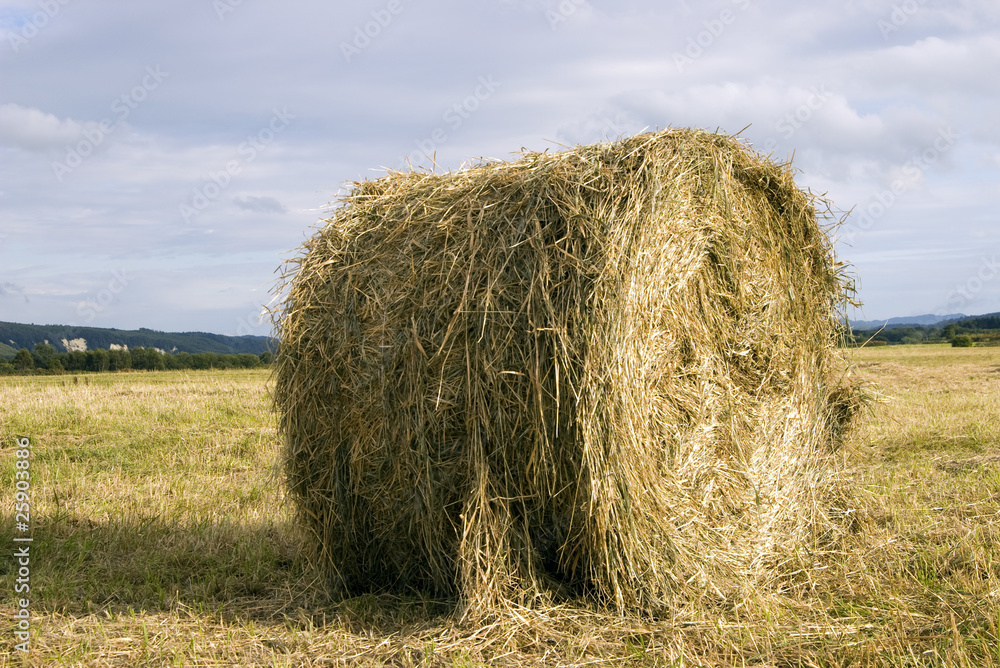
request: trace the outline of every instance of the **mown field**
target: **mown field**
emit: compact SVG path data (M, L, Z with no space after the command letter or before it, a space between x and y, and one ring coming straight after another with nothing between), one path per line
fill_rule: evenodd
M823 551L803 549L785 566L781 586L752 600L728 602L710 610L681 608L664 619L621 618L579 604L538 611L519 610L473 624L454 619L447 601L380 595L330 600L300 558L275 466L278 445L267 371L172 372L0 378L0 499L0 550L10 556L14 549L15 436L31 437L31 650L27 656L15 651L12 624L6 620L0 640L0 665L385 665L408 666L558 665L1000 666L1000 349L924 345L852 351L860 377L877 383L880 400L860 420L845 451L844 488L849 491L842 535L827 537ZM9 621L15 612L16 563L7 556L0 563L0 612Z

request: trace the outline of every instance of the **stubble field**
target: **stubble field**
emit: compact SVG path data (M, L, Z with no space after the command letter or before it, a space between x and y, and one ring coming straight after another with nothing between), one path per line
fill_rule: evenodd
M15 649L17 561L9 556L0 561L1 665L395 665L399 666L566 665L992 666L1000 664L1000 348L955 348L927 345L867 349L851 353L861 378L876 383L880 400L860 419L844 452L848 466L843 485L849 492L843 533L830 539L821 553L803 549L786 568L780 589L749 600L722 602L712 609L682 607L661 619L617 617L578 603L545 610L521 610L472 624L454 618L447 601L376 594L330 600L301 559L275 465L279 445L267 371L172 372L0 378L0 498L0 550L13 555L16 538L31 534L29 653ZM30 533L19 532L15 525L15 437L30 437Z

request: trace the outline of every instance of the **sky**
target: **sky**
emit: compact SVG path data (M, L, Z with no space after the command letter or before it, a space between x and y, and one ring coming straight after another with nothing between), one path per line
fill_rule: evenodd
M106 0L1 0L0 22L0 320L28 323L266 335L272 327L259 313L271 300L280 268L319 227L331 204L355 182L409 166L454 170L481 158L515 160L521 150L553 150L671 127L696 127L739 135L778 162L793 158L798 186L830 199L842 223L833 233L839 260L851 264L863 309L851 315L864 320L932 313L1000 312L1000 4L994 0L880 0L810 3L788 0L483 0L368 0L353 2L218 0L125 3Z

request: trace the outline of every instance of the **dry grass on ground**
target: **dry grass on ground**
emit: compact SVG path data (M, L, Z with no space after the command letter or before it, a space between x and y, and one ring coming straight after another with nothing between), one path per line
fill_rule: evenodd
M466 628L452 619L448 603L415 596L403 599L370 595L331 601L315 588L300 559L273 469L277 447L266 372L171 372L0 379L0 488L4 499L13 499L13 435L30 435L33 442L32 651L27 658L15 653L9 624L0 637L0 665L410 665L787 665L1000 666L1000 561L1000 349L918 346L867 349L856 353L859 374L878 383L884 399L853 433L857 498L846 507L845 533L831 537L827 553L797 555L780 597L721 603L714 609L679 609L666 619L632 619L572 606L540 611L513 611L480 628ZM7 620L13 613L14 572L7 558L0 561L0 611ZM4 502L0 545L13 546L13 503Z

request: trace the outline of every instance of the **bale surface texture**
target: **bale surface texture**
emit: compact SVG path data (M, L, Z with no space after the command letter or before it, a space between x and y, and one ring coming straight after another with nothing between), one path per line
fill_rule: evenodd
M455 598L469 611L583 595L619 609L661 610L679 595L729 597L767 578L779 548L807 542L825 520L824 491L831 482L830 460L844 416L843 366L836 353L837 311L844 298L844 283L810 197L796 188L792 174L731 137L694 130L672 129L555 153L530 153L513 162L487 162L456 173L399 172L354 185L286 273L279 326L275 397L285 441L284 464L291 499L317 566L344 592L388 588L424 590Z

